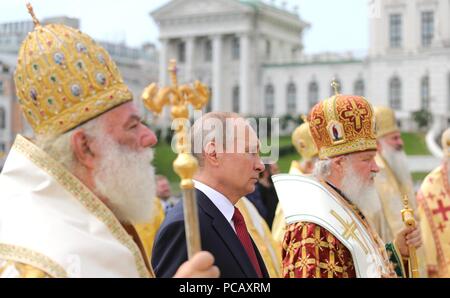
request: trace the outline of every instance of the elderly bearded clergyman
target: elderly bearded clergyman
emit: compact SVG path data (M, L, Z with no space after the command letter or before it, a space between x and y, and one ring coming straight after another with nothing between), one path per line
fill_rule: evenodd
M140 122L138 111L132 100L132 95L107 52L89 37L77 30L63 25L47 25L42 27L34 17L36 28L26 38L20 49L15 79L19 104L28 122L37 136L33 141L18 135L0 177L0 277L150 277L154 275L139 238L132 225L148 221L152 216L152 201L155 195L153 168L150 163L153 155L151 147L157 143L155 134ZM219 273L211 253L201 252L177 270L176 277L217 277Z

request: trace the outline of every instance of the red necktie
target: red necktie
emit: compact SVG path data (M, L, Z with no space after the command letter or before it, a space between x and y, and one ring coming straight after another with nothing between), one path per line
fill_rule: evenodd
M236 233L240 241L245 249L250 260L259 278L263 277L259 263L257 259L255 251L249 234L243 217L240 211L235 207L233 218L233 222L235 227Z

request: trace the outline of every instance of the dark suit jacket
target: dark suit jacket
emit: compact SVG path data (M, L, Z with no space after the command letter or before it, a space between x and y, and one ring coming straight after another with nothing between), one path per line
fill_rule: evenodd
M257 278L257 275L247 254L239 239L230 224L219 210L202 191L197 190L197 199L202 250L211 252L214 256L215 260L215 264L220 270L222 278ZM184 224L183 207L181 202L169 211L157 234L153 248L152 261L153 268L157 277L173 277L178 269L187 259L187 251ZM268 274L262 258L255 244L253 244L264 277L269 278Z

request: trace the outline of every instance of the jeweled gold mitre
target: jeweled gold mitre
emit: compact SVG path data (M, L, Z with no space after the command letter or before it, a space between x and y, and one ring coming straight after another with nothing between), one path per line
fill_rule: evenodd
M346 95L336 94L336 95L319 103L313 107L310 117L310 132L319 151L319 158L324 159L355 152L359 152L369 150L376 150L377 146L375 132L375 119L373 110L371 104L364 98L360 96Z
M92 38L78 30L61 24L40 25L29 6L29 9L35 23L35 30L29 33L20 48L15 76L16 91L22 111L36 134L53 136L61 134L121 104L132 100L132 94L124 83L118 69L105 49L95 42Z
M400 130L397 124L394 111L391 108L387 107L379 106L375 106L374 109L376 120L376 130L377 138L380 138L388 134L395 132L399 132Z
M310 160L319 154L310 132L310 128L309 124L306 120L304 123L297 127L294 131L292 135L292 143L298 152L305 161Z

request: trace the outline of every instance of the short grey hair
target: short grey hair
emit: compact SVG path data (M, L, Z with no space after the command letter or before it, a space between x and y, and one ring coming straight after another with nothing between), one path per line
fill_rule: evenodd
M193 155L197 158L200 167L204 166L204 160L203 156L205 145L212 141L216 141L219 137L224 147L227 142L227 138L230 134L229 129L230 129L227 124L227 120L234 119L244 119L236 113L228 112L212 112L204 115L196 121L191 128L190 132L191 142L191 151ZM201 148L197 148L200 146L201 144Z

